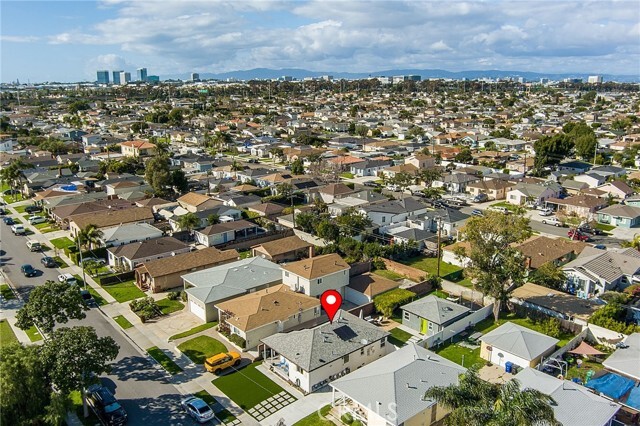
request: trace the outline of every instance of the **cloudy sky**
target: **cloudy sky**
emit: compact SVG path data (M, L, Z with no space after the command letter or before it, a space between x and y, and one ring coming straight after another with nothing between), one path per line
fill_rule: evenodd
M289 0L173 1L169 0L39 1L3 1L1 5L1 81L95 81L97 69L125 69L134 72L137 67L147 67L150 74L165 76L191 72L220 72L257 68L302 68L317 71L371 72L388 69L411 68L435 68L457 71L479 69L519 70L523 71L640 74L640 1L492 0L467 2L457 1L318 0L298 1Z

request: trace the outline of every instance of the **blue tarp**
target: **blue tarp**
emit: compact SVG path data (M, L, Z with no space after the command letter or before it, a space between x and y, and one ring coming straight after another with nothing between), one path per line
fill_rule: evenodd
M73 184L69 184L71 185L65 185L61 186L61 189L67 191L75 191L77 190L77 186Z
M619 399L635 386L635 382L613 373L610 373L591 380L586 383L586 387L593 389L615 399Z
M625 403L626 405L634 408L640 410L640 387L635 386L632 390L626 402Z

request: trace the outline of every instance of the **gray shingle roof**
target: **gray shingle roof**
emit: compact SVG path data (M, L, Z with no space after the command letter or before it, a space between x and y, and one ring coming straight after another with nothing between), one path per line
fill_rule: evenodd
M333 323L325 323L315 328L287 333L280 333L261 339L265 344L293 363L307 371L312 371L355 351L390 334L386 331L366 321L344 311L339 311Z
M640 333L634 333L625 338L624 343L629 347L625 348L619 348L610 356L603 363L604 366L612 370L619 372L640 381Z
M458 378L466 369L434 353L414 344L410 344L331 383L332 387L340 391L358 403L375 411L376 407L380 407L379 413L389 424L400 425L434 404L433 400L423 399L425 392L432 387L445 386L458 383ZM395 412L389 409L395 406Z
M521 388L535 389L555 399L555 404L551 404L556 419L564 426L582 426L586 425L599 426L608 425L609 421L619 409L619 405L593 393L584 387L565 380L561 380L540 371L527 367L514 377L520 382Z
M245 293L250 290L267 284L281 282L282 278L282 271L278 265L260 257L253 257L235 262L210 268L184 275L182 277L188 285L195 286L186 290L188 294L205 303L214 302Z
M533 360L557 344L559 340L530 329L511 322L507 322L481 337L481 341L492 346L497 350L502 350L527 360Z
M640 252L634 249L630 248L622 250L612 250L604 251L587 247L582 252L578 257L564 266L563 269L569 269L574 268L583 273L586 273L592 276L601 278L608 282L612 282L624 275L632 275L637 273L640 268Z
M419 299L401 307L404 310L419 316L437 324L444 324L454 319L464 315L471 310L470 309L456 303L432 295Z

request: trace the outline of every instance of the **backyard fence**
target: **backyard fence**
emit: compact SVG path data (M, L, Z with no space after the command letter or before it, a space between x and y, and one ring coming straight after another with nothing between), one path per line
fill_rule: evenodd
M349 275L351 277L365 273L371 271L371 263L370 261L366 261L364 262L357 262L350 265Z
M217 245L215 247L221 250L224 249L229 249L244 250L263 243L287 237L293 235L293 232L290 230L285 230L283 231L272 231L260 234L239 240Z
M381 258L385 265L387 270L394 272L398 274L403 275L414 281L420 282L424 280L428 277L428 273L422 270L397 262L385 258Z
M553 353L547 357L545 359L561 359L564 354L569 351L574 349L579 346L582 341L585 340L588 335L588 329L586 328L573 338L565 345L557 350ZM540 368L544 364L544 358L537 367Z
M479 322L492 315L493 303L474 312L458 321L447 326L445 329L423 339L419 344L426 348L430 348L438 344L444 343L447 340L452 338L468 328L472 327Z

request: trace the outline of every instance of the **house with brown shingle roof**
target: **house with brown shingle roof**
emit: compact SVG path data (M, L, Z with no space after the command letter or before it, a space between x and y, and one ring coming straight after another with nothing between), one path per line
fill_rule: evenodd
M282 332L288 331L299 325L321 316L320 302L317 298L308 296L291 290L287 285L280 284L265 289L229 300L215 305L218 310L221 327L228 326L230 333L238 335L246 341L245 347L240 349L246 350L254 348L260 343L260 339Z
M182 275L188 273L231 262L239 259L239 253L234 249L221 251L213 247L203 249L177 255L175 256L153 260L144 263L138 266L135 270L136 285L144 291L150 290L154 293L160 292L183 286Z
M109 265L126 270L133 270L138 264L148 262L152 260L164 258L191 251L192 247L177 239L172 237L164 237L113 247L107 249Z
M555 205L560 213L567 215L576 215L590 220L596 212L608 206L607 199L584 194L580 194L562 199L554 198L550 198L546 200L546 205Z
M204 194L194 192L190 192L178 198L177 201L179 205L190 212L196 213L194 212L206 210L217 206L223 204L221 200L216 200Z
M153 223L155 219L151 208L143 207L144 208L135 207L130 208L120 209L116 210L110 209L98 212L84 213L71 216L68 218L70 231L72 238L76 238L80 231L90 224L94 225L98 228L104 228L126 223Z
M252 256L260 256L277 263L288 261L297 260L303 257L313 257L313 245L305 241L294 235L294 236L287 237L267 242L251 247L252 251Z
M245 220L237 220L239 221L224 222L208 226L201 230L195 231L194 235L197 242L208 247L225 243L239 239L257 235L260 232L265 232L260 230L259 226L252 222Z
M491 200L498 200L505 199L506 193L515 187L515 183L499 179L492 179L490 180L480 180L475 182L471 182L466 185L466 189L472 196L476 196L482 193L486 194Z
M266 203L250 206L247 209L247 210L269 218L273 218L281 214L285 207L279 204L271 203L268 202Z
M282 265L283 273L283 282L296 291L300 291L311 296L319 296L325 291L331 289L336 290L344 296L344 289L349 283L349 274L350 266L338 254L332 253Z
M527 269L537 269L545 263L550 262L557 266L563 265L576 258L588 244L580 241L571 241L561 238L551 238L543 236L533 236L516 247L523 255L525 259L525 265Z
M361 305L371 302L375 296L399 287L400 283L372 273L365 273L351 277L349 285L345 289L345 299L357 305Z

